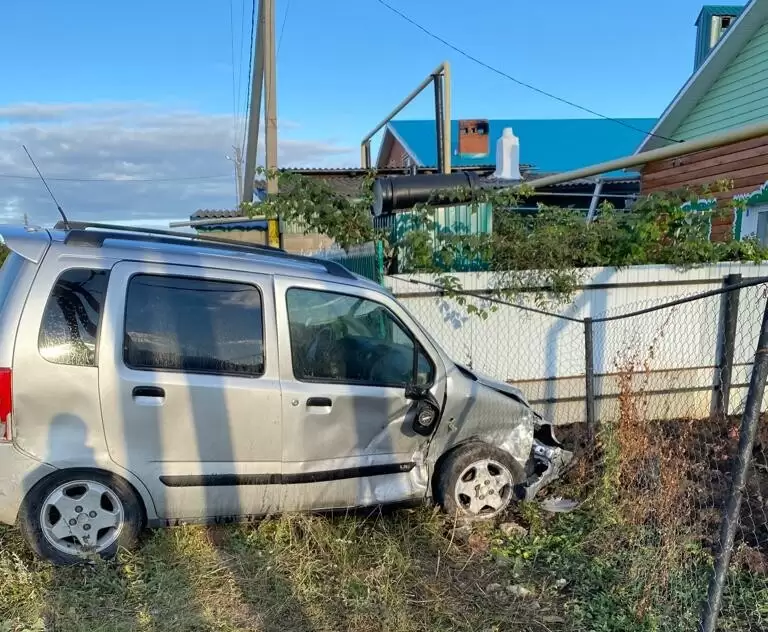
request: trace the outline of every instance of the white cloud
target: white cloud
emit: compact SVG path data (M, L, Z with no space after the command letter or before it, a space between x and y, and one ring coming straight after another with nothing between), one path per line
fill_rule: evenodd
M54 104L20 103L0 106L0 221L20 220L26 212L32 223L47 224L58 219L56 209L24 153L22 143L28 147L61 204L71 218L92 220L184 218L199 208L231 208L235 201L234 167L227 157L232 154L233 116L205 114L187 109L162 107L144 103L76 103ZM334 142L281 137L278 149L280 166L346 166L355 162L355 149ZM281 129L297 129L298 123L281 123ZM67 179L111 180L107 182L76 182ZM198 176L222 176L217 178L178 180ZM7 178L2 175L23 175L30 179Z

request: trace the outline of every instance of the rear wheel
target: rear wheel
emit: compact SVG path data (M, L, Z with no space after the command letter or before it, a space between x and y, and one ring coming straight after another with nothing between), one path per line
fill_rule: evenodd
M504 512L516 498L515 487L524 481L524 471L511 456L499 449L485 443L476 443L456 449L447 456L439 468L435 489L436 500L448 514L459 515L472 520L481 520L490 519Z
M90 470L63 470L46 478L31 489L20 511L20 528L27 542L35 553L57 565L71 565L82 561L93 555L111 559L120 548L132 548L144 523L142 506L131 486L124 480L112 474Z

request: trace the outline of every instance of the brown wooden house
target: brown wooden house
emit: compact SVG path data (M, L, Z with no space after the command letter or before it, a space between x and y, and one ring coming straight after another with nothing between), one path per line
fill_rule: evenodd
M661 117L651 133L636 151L641 152L664 146L676 141L684 141L763 121L768 117L768 0L753 0L743 7L705 6L697 21L697 48L694 72ZM712 240L740 239L754 234L768 244L768 136L645 165L641 172L641 192L646 193L690 187L705 187L721 180L731 181L732 189L726 192L706 194L698 203L699 209L716 206L731 210L722 219L713 221ZM747 210L734 210L733 199L746 200Z

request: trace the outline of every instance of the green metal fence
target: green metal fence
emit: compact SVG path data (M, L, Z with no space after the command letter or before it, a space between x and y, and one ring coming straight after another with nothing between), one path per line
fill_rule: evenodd
M384 273L384 255L382 242L370 243L354 247L348 251L338 248L315 252L312 256L337 262L343 265L351 271L379 283L383 283Z
M437 208L425 217L419 214L406 211L374 218L374 226L378 229L386 231L391 244L399 244L397 255L397 272L407 271L410 267L411 256L408 247L404 242L408 233L417 230L427 230L434 251L432 264L439 269L445 268L454 271L473 271L487 269L487 262L474 257L452 257L449 264L441 259L440 249L455 235L476 235L491 234L493 230L493 210L491 204L478 204Z

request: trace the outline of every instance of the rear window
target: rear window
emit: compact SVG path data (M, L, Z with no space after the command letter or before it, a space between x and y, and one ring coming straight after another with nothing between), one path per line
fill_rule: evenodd
M96 361L96 347L98 330L105 299L109 275L108 271L87 269L71 269L62 273L56 282L47 302L41 325L38 343L40 353L48 361L58 364L81 366L94 366Z

